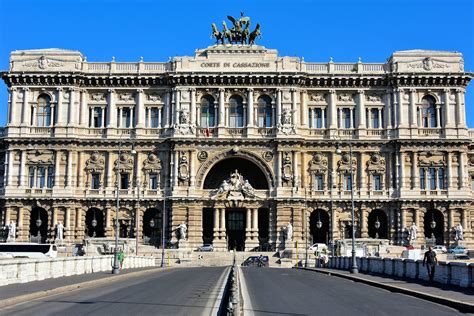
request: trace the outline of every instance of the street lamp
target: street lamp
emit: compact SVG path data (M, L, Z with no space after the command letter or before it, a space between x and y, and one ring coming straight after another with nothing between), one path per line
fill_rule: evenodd
M351 250L352 258L352 265L350 271L352 274L358 273L358 269L357 265L355 247L355 213L354 198L353 175L353 164L352 160L353 156L352 151L352 143L350 138L348 139L349 149L349 157L350 181L351 203L351 209L352 231L352 252ZM342 150L337 145L336 152L337 154L341 154Z
M94 214L93 212L94 217L91 224L92 224L93 230L93 236L91 237L96 237L96 228L97 224L96 215L96 211L94 208Z
M36 225L38 229L37 236L39 244L40 242L41 244L41 237L40 228L42 224L42 222L40 218L40 211L38 208L38 217L36 221Z
M166 210L166 189L167 188L163 187L163 200L162 219L162 252L161 263L161 267L164 267L165 246L165 230Z
M432 232L431 237L434 242L435 237L434 234L434 230L436 227L436 222L434 220L434 215L432 215L432 220L430 224L430 226L432 230Z
M378 231L381 225L378 219L378 215L376 218L376 220L374 226L375 226L376 232L375 238L378 239L379 237Z
M317 229L321 229L322 227L322 223L320 219L320 212L318 212L318 222L317 220L316 225Z
M307 188L305 188L305 192L304 209L305 229L305 267L307 267L308 257L308 230L307 207Z

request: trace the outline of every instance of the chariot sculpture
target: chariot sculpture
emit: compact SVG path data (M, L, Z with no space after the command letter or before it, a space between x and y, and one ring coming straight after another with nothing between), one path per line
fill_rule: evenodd
M223 27L222 31L219 31L215 23L212 23L212 32L211 37L216 39L216 44L240 44L253 45L256 39L261 37L260 24L257 22L256 27L251 33L250 28L251 22L249 17L245 17L242 11L240 19L236 19L232 16L226 16L232 22L233 26L229 29L225 21L222 22Z

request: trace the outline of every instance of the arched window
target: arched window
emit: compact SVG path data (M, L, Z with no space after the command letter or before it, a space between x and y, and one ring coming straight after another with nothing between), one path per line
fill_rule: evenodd
M428 95L428 96L423 97L422 102L422 104L419 110L419 120L421 124L421 127L428 128L436 128L438 125L438 121L436 105L436 101L433 97Z
M229 127L238 128L239 128L243 127L244 123L243 121L244 117L243 112L243 101L242 97L235 95L229 98Z
M49 96L45 95L40 95L37 102L36 122L36 126L42 127L46 127L51 125L51 100Z
M272 111L271 98L265 95L258 98L257 111L257 126L260 127L271 127L272 123Z
M212 96L208 95L205 96L201 98L200 126L203 127L214 127L215 125L215 105L214 107L215 100Z

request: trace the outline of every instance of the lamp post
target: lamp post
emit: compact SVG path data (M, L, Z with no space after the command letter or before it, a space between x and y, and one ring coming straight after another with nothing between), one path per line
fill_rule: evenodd
M376 220L374 226L375 226L376 232L375 238L378 239L379 237L378 231L380 227L381 224L380 223L378 219L378 215L376 218Z
M93 219L91 223L93 228L93 236L91 237L96 237L96 228L97 224L96 215L96 211L94 208L94 212L93 215L94 215Z
M151 242L154 246L155 244L155 222L153 218L149 221L149 225L151 229Z
M165 247L165 230L166 210L166 189L167 188L163 187L163 200L162 219L162 237L161 235L162 243L162 252L161 263L161 267L164 267Z
M307 209L307 190L305 187L305 196L304 205L305 209L304 210L305 228L305 267L309 266L308 265L307 263L308 261L308 228Z
M350 138L348 139L349 147L349 157L350 181L351 203L351 210L352 232L352 252L351 250L352 258L352 265L350 269L350 272L354 274L358 273L358 269L357 265L355 247L355 213L354 198L353 175L353 167L352 160L353 156L352 151L352 143ZM341 149L337 146L336 152L337 154L341 154L342 153Z
M40 228L42 224L42 222L40 218L40 211L38 208L38 217L36 221L36 225L38 229L37 235L38 243L41 243L41 237Z
M136 182L137 192L137 205L135 213L135 223L136 231L135 235L136 243L136 249L135 254L138 255L139 239L139 219L140 199L140 181L138 178Z

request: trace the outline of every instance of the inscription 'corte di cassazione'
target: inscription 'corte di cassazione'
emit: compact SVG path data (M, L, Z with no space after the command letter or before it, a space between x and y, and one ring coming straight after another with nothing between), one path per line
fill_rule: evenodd
M200 64L202 68L221 68L219 67L228 68L270 68L270 63L254 62L238 62L230 63L226 62L222 63L218 62L204 62Z

